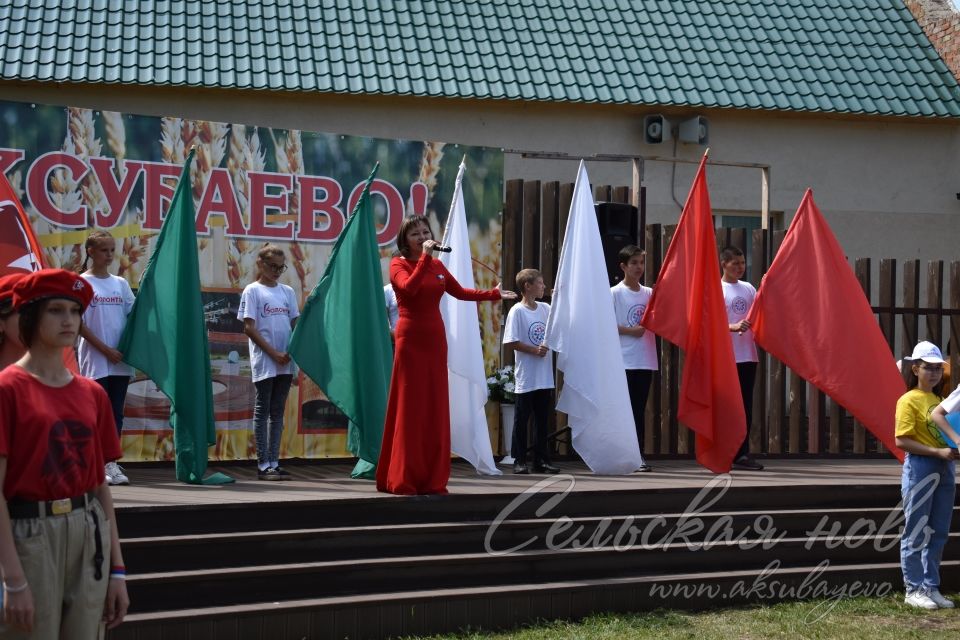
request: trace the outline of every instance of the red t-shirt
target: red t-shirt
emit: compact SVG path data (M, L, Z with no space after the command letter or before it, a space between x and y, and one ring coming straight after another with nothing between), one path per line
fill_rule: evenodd
M32 501L53 500L78 496L104 483L104 463L120 458L122 454L109 399L102 387L94 381L75 375L70 383L62 387L51 387L40 382L19 366L11 365L0 372L0 457L6 457L7 463L3 494L6 499L18 498Z

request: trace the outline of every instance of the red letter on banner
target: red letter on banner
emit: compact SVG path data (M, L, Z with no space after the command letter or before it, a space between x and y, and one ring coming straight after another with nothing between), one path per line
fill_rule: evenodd
M114 159L98 157L89 159L90 164L99 182L107 202L109 213L98 209L94 211L95 224L100 227L109 228L116 226L121 216L127 207L132 190L143 168L143 162L126 160L121 164L122 177L119 185L113 173Z
M27 195L34 208L46 219L57 226L72 228L83 228L87 226L87 208L82 204L73 211L63 211L56 206L51 199L47 186L51 173L60 168L64 168L69 172L71 181L78 182L88 173L88 168L84 162L75 156L58 151L45 154L39 157L33 164L28 172L27 187Z
M380 246L394 241L401 225L404 214L404 206L401 194L391 183L376 178L371 185L370 190L371 195L377 194L383 197L386 203L386 222L379 230L377 234L377 241ZM360 183L353 190L349 199L349 211L352 212L358 202L365 183Z
M268 210L275 210L283 214L287 213L288 208L289 194L293 187L293 176L289 174L282 174L262 172L249 172L250 188L250 225L248 235L254 237L289 240L293 239L294 224L291 220L280 226L269 224L266 219ZM280 187L280 194L267 194L267 187Z
M226 221L226 236L244 236L246 233L238 204L229 173L225 168L213 168L204 190L197 214L196 229L197 233L206 235L210 233L207 220L211 213L223 215Z
M14 149L0 148L0 173L6 173L17 163L24 158L25 152L19 149Z
M165 211L171 200L175 191L176 180L181 172L181 167L170 164L145 162L144 167L145 175L144 198L145 204L144 221L141 229L148 230L157 230L161 228Z
M345 226L345 216L338 205L342 198L342 186L333 178L297 175L300 192L299 229L297 234L298 240L329 242L335 241ZM321 229L316 226L318 214L326 215L327 225ZM319 191L323 192L323 198L316 197Z

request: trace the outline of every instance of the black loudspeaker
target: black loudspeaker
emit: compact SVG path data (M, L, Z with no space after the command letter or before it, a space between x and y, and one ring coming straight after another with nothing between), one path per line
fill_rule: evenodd
M631 244L639 246L638 237L638 209L630 204L607 202L600 202L595 205L603 250L610 286L614 285L622 279L622 272L619 266L618 254L623 247Z

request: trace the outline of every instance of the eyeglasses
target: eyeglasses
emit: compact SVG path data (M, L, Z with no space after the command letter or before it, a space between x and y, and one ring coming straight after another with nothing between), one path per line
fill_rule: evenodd
M278 265L273 263L265 262L264 264L270 269L274 272L280 274L284 273L287 269L287 264L282 264Z

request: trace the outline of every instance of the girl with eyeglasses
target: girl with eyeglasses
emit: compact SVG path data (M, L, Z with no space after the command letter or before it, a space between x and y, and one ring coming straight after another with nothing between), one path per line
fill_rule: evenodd
M941 393L944 360L938 347L925 341L917 344L911 357L904 359L910 389L897 402L895 430L896 443L906 454L902 472L902 497L904 525L900 548L901 564L906 594L905 603L911 606L929 610L954 607L954 603L941 594L939 570L943 551L950 529L956 486L954 462L959 455L945 437L958 441L958 436L945 420L937 421L934 417L942 402Z
M238 317L244 324L244 332L248 337L252 377L255 388L254 425L259 480L291 480L290 474L278 465L285 405L292 381L294 366L286 350L292 330L299 315L298 303L293 288L279 282L280 277L286 270L284 251L275 245L267 244L257 254L258 279L245 287L241 296Z

